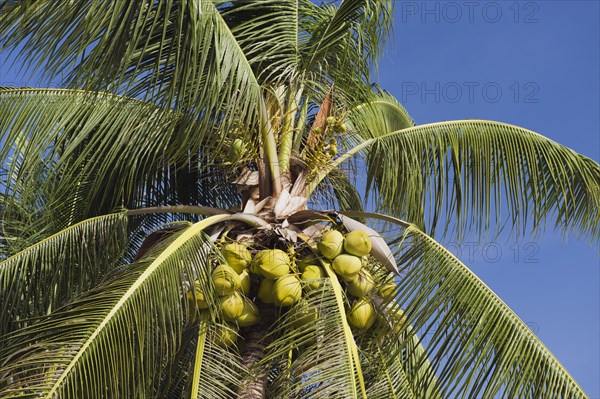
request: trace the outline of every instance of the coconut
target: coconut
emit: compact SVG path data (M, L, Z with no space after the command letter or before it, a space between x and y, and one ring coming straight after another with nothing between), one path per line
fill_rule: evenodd
M278 278L275 282L273 286L273 293L276 305L281 306L290 306L300 300L302 292L302 288L299 280L293 275L285 275L285 276Z
M260 313L258 307L250 300L246 299L244 302L243 310L240 316L236 320L239 326L245 327L253 325L257 323L260 319Z
M296 265L301 273L303 273L306 267L310 265L317 266L321 265L318 258L315 254L311 253L302 258L296 262Z
M341 254L334 259L332 265L333 270L345 281L350 281L358 274L362 267L362 262L360 258L353 255L345 254Z
M347 234L346 234L344 242L344 250L348 253L357 256L361 257L369 254L371 250L372 246L371 241L367 233L362 230L355 230Z
M260 272L264 277L273 280L289 273L291 261L287 254L283 251L278 249L269 249L261 251L257 254L257 265Z
M338 123L340 124L336 125L337 131L343 133L347 131L347 125L344 123Z
M388 323L391 323L393 332L397 333L401 332L407 319L402 310L397 304L391 304L391 303L386 306L385 311L388 316Z
M379 292L383 298L390 300L390 299L394 298L396 291L396 284L394 283L387 283L379 288Z
M336 124L336 118L332 116L330 116L326 118L327 127L328 126L332 126Z
M374 285L374 280L372 276L366 269L362 268L358 274L348 283L348 292L352 295L357 297L361 297L365 296L373 289Z
M323 128L321 127L315 127L313 130L314 133L318 135L321 135L323 132Z
M239 273L240 281L240 289L243 294L248 294L251 288L251 278L247 270L244 270L240 275Z
M333 259L340 255L342 251L343 247L344 237L339 231L335 230L330 230L322 236L321 240L318 244L318 249L322 255L329 259Z
M232 294L235 291L240 288L241 281L239 275L234 269L227 265L221 265L214 269L212 274L212 278L214 283L217 294L221 296L228 295Z
M228 154L228 160L233 163L239 161L245 151L246 148L245 144L243 140L238 138L239 139L235 139L229 149Z
M306 304L303 306L299 308L301 309L294 308L295 311L292 316L292 320L290 324L296 328L301 328L304 326L312 324L316 322L318 318L318 310L315 306Z
M315 265L309 265L305 267L304 271L301 276L301 280L302 280L308 283L307 286L310 289L318 289L321 285L321 280L325 274L324 270L320 267Z
M238 273L242 273L247 267L250 263L252 259L252 257L245 245L235 243L225 245L221 248L221 252L227 263L230 266Z
M348 323L352 326L359 329L364 330L369 328L373 324L376 319L376 315L375 310L373 306L370 301L369 301L364 298L356 300L347 315Z
M234 320L238 318L242 314L244 306L244 300L241 294L235 291L232 295L226 296L220 298L220 309L225 320Z
M231 324L225 324L223 325L218 325L215 331L214 339L216 344L221 347L225 348L229 347L235 343L238 337L238 331L237 327Z
M275 302L275 298L273 292L273 288L274 282L273 280L263 279L260 284L258 290L257 296L262 302L266 304L270 304Z
M187 296L188 300L191 302L195 300L196 304L196 306L200 309L207 309L208 307L208 303L206 302L204 294L201 289L199 281L195 281L194 288L193 290L188 291Z

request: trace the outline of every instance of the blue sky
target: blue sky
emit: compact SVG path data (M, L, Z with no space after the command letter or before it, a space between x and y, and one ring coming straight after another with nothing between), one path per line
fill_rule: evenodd
M600 161L600 29L600 2L596 1L413 1L399 4L396 9L395 39L383 57L379 72L379 84L398 98L418 124L447 120L472 118L497 120L522 126L542 134L595 160ZM600 260L597 250L572 236L565 243L560 234L548 229L542 238L510 237L506 234L493 241L470 238L460 246L445 243L521 317L575 378L591 398L600 398Z
M417 1L401 3L396 8L395 38L384 55L380 68L379 84L397 97L406 107L417 123L469 118L491 119L516 124L545 135L595 160L600 160L600 29L600 1ZM582 240L571 238L565 243L559 234L549 230L539 239L503 236L494 241L469 238L460 246L445 242L464 261L522 318L571 373L591 398L600 398L600 261L597 251ZM8 65L0 65L0 85L29 85L36 86L35 82L21 81L8 71Z

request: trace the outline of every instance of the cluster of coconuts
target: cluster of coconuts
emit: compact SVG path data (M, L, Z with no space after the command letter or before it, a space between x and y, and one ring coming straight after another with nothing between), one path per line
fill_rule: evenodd
M289 307L299 302L302 298L303 291L308 292L319 288L327 275L321 263L326 261L345 284L347 295L355 298L347 312L348 324L361 331L369 330L378 316L370 298L377 284L377 294L384 298L390 298L395 291L395 283L376 284L376 280L365 266L372 246L371 241L367 233L361 230L354 230L344 235L336 230L330 230L322 236L317 245L317 251L296 260L280 248L258 250L253 256L246 245L238 243L232 243L221 246L222 259L212 271L212 282L219 297L219 312L224 323L216 330L216 342L224 348L233 345L236 341L240 327L248 327L257 323L261 318L259 308L250 297L256 298L264 304L273 304L279 307ZM209 306L197 280L195 290L188 293L188 298L195 301L199 309L207 309ZM302 324L309 319L315 321L317 314L314 309L307 309L306 314L298 315L296 324ZM253 280L256 284L251 292ZM389 312L401 317L397 312Z
M361 230L354 230L344 235L336 230L331 230L323 235L318 245L319 252L326 258L330 260L332 269L346 284L348 294L356 298L347 313L348 324L360 330L365 330L371 327L376 319L376 311L368 296L375 287L375 280L369 271L364 266L367 262L367 257L371 250L372 244L368 234ZM379 289L383 295L389 296L394 288L390 284Z
M253 257L245 245L233 243L222 246L221 251L224 261L217 265L212 271L211 278L216 292L219 296L219 310L222 318L226 323L216 330L216 341L220 346L228 347L236 341L238 335L239 327L247 327L257 323L260 319L259 310L252 300L245 295L250 292L251 284L251 279L247 269ZM195 299L198 310L208 309L209 306L201 289L199 281L196 281L194 293L188 292L188 298Z

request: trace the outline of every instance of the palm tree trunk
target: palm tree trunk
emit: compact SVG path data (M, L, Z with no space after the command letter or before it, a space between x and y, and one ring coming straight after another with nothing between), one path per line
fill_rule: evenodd
M268 366L260 365L256 364L265 356L265 350L272 340L267 334L269 329L276 317L276 311L273 306L268 305L259 307L262 316L261 321L249 329L245 335L246 343L246 347L242 354L242 364L250 371L250 375L246 380L238 395L238 399L261 399L265 398L268 373Z

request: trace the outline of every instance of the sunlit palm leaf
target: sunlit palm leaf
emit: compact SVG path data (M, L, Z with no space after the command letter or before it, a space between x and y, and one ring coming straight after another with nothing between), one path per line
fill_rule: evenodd
M286 316L282 317L272 333L276 337L268 349L268 354L262 361L265 365L275 362L278 366L278 376L271 383L269 390L275 398L312 398L317 397L340 398L360 397L360 390L353 364L354 360L350 347L355 344L351 336L352 342L348 342L348 336L342 323L346 316L342 307L341 312L332 284L327 280L323 280L322 287L307 294L302 301L289 310Z
M521 234L531 228L535 233L541 230L547 218L555 218L556 227L564 231L573 230L596 243L600 237L600 166L594 161L527 129L498 122L478 120L450 121L411 127L393 131L382 130L385 126L380 117L386 115L377 111L379 107L366 107L360 112L350 113L357 133L361 135L361 143L355 148L365 150L369 182L368 187L376 188L381 210L403 217L433 233L438 225L454 227L458 236L471 229L481 232L500 228L505 221L502 217L507 214L516 233Z
M400 240L399 263L401 267L401 277L398 285L397 300L403 309L408 320L421 337L421 342L436 374L437 380L444 397L494 397L498 394L507 397L531 398L554 397L585 398L585 394L564 368L523 322L480 280L463 264L447 250L413 225L406 229ZM422 373L421 363L428 360L425 355L406 371L416 397L423 397L431 383L423 378L432 378Z
M259 88L251 68L222 17L211 1L204 1L137 0L113 2L80 0L65 2L39 0L30 2L23 2L0 20L0 30L5 33L0 40L0 45L8 51L16 49L23 55L25 63L33 66L34 71L43 69L45 76L54 77L64 74L65 83L70 87L107 91L150 100L162 106L175 108L188 114L197 122L199 129L196 133L201 138L211 133L214 125L222 125L224 130L235 123L248 127L254 124L258 104ZM65 40L65 32L70 33Z
M391 21L393 2L386 0L347 0L336 6L332 4L316 5L310 1L300 0L301 28L309 34L299 45L302 59L300 68L305 74L310 90L318 94L315 98L323 98L327 91L323 91L329 82L335 82L335 86L340 89L339 95L346 97L348 102L368 94L371 70L391 29Z
M102 280L123 254L127 239L127 219L124 213L118 213L84 221L68 228L30 247L0 263L0 339L7 333L30 324L35 324L35 318L49 314L84 292L92 288Z
M107 394L129 397L136 396L136 392L152 396L151 392L158 389L159 376L176 352L181 340L182 327L187 317L188 307L184 296L196 276L208 273L207 247L200 234L205 228L216 222L229 220L230 216L213 216L189 227L154 252L153 256L140 261L123 270L108 281L33 327L21 330L8 337L5 345L0 351L4 385L0 389L3 397L19 396L29 391L46 398L56 394L71 397L101 397ZM23 352L27 342L36 343ZM97 368L98 361L104 366Z
M278 84L289 83L299 78L298 66L299 62L298 43L302 34L299 30L299 5L297 0L258 0L254 1L239 1L225 2L219 9L254 71L261 84L269 83L276 87Z

